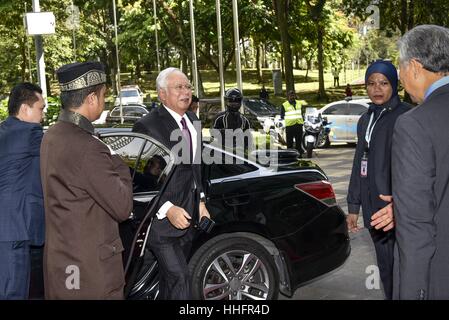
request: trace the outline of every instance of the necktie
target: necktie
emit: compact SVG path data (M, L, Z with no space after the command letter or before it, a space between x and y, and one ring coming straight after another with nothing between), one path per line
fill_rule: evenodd
M193 154L192 141L191 134L187 126L187 124L185 119L184 116L181 120L182 128L182 133L186 140L187 140L189 148L189 157L191 164L193 159Z

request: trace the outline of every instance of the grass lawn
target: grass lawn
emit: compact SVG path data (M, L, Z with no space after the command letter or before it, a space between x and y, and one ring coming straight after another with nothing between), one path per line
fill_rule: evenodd
M306 70L294 70L295 86L299 99L306 100L308 104L319 108L330 102L340 100L345 97L345 85L364 76L365 69L359 71L355 70L348 70L340 74L340 87L333 87L333 77L329 69L324 75L325 85L326 92L328 96L328 101L318 101L317 96L319 84L318 83L318 70L309 71L307 81L305 77ZM214 70L201 70L201 76L206 97L219 97L220 91L219 74ZM257 71L254 69L246 69L242 70L243 90L245 97L258 97L261 86L257 81ZM155 88L155 79L158 72L152 72L143 75L143 78L137 82L144 92L146 102L151 100L155 101L157 96ZM263 69L263 77L266 88L270 95L270 101L276 105L280 106L285 100L285 81L283 84L283 94L280 96L273 96L273 90L272 73L271 69ZM235 72L231 71L225 71L225 88L236 87L236 79ZM366 95L365 89L363 85L352 85L353 96L359 96ZM129 78L129 74L122 74L122 85L132 83ZM114 98L110 97L111 102Z

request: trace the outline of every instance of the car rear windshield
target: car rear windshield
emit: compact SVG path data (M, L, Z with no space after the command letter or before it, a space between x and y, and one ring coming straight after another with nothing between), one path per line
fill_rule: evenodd
M253 111L254 112L258 115L263 116L269 116L278 113L276 108L272 105L266 103L262 101L252 100L247 100L245 103L246 107Z
M145 109L138 107L123 107L123 115L126 116L142 116L148 113ZM121 108L118 107L114 108L112 112L111 111L111 116L120 116L120 109Z
M122 98L123 97L135 97L139 95L137 91L135 90L128 90L124 91L121 91Z

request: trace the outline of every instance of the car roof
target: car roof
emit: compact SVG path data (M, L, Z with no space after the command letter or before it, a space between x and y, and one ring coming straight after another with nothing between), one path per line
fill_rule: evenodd
M139 107L144 109L148 111L147 107L145 105L135 104L123 104L122 107L124 108ZM118 104L116 107L115 105L113 109L120 108L120 107Z
M368 108L370 103L373 102L369 99L363 98L363 99L345 100L341 100L332 102L326 105L319 110L325 110L330 107L334 105L345 103L359 104Z
M147 106L146 105L134 102L129 102L131 103L125 103L121 105L124 107L138 107L147 108ZM119 105L115 105L114 108L117 107L119 107Z

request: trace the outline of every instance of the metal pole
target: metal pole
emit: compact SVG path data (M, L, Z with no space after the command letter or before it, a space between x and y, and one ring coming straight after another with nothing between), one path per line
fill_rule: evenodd
M193 0L189 0L190 6L190 23L191 39L192 61L192 70L193 78L194 92L197 97L199 96L198 91L199 93L198 82L198 73L197 66L196 45L195 31L194 18L194 13Z
M238 11L237 0L233 0L232 4L233 10L233 20L234 30L235 52L236 74L237 82L237 86L242 93L243 95L242 84L241 66L240 51L240 44L238 20Z
M219 58L218 56L219 63L219 67L220 87L221 109L223 111L225 110L224 93L225 84L224 83L223 59L223 53L222 36L221 21L221 17L220 0L216 0L216 6L217 26L218 40Z
M76 30L75 25L75 8L73 6L73 0L71 2L72 15L72 22L73 28L72 32L73 44L73 53L74 61L76 61L76 38L75 34Z
M26 37L26 42L28 65L29 70L28 71L29 78L29 82L32 83L32 71L31 58L30 45L29 47L28 37ZM26 2L24 3L25 7L25 15L27 12L27 4Z
M118 43L117 28L116 9L116 5L115 0L113 0L113 6L114 20L115 40L116 52L117 72L117 79L116 84L117 92L119 96L120 106L120 115L121 123L122 125L124 121L123 116L123 111L122 100L121 91L120 70L120 65L119 58Z
M74 61L78 60L77 59L76 54L76 44L75 27L73 30L73 47L74 57Z
M158 25L157 19L156 4L156 0L153 0L154 21L155 29L156 50L157 61L157 65L158 71L159 73L161 71L160 60L159 46L158 39L157 25Z
M73 42L74 62L75 61L77 60L76 55L76 34L75 21L74 9L73 0L71 2L72 18L73 30L72 34Z
M42 90L42 94L45 102L46 107L44 108L47 108L47 90L45 72L44 52L43 47L42 36L40 35L36 35L35 38L36 59L37 63L38 75L38 81L40 86ZM40 12L40 9L39 0L33 0L32 4L33 6L33 12Z

